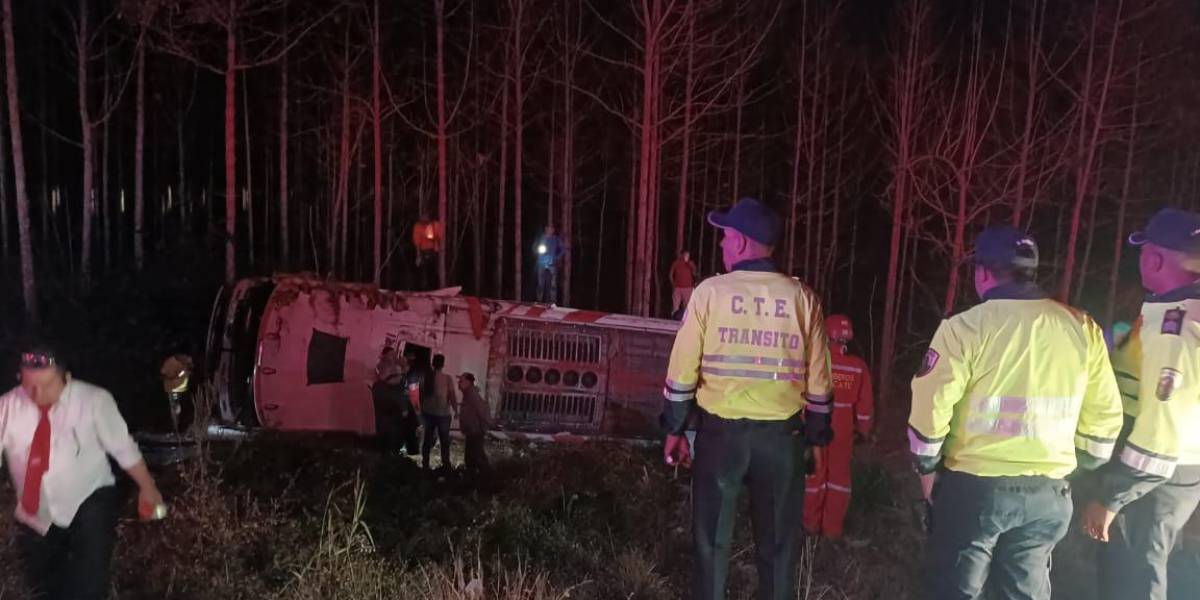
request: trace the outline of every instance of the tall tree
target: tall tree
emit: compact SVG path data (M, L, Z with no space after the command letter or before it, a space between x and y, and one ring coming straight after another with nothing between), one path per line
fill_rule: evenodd
M26 175L21 123L13 16L12 0L2 0L5 53L6 88L16 194L16 208L19 234L18 239L20 255L23 297L27 317L33 322L38 322L39 318L29 216L29 204L26 186Z
M382 115L380 103L380 81L381 73L379 0L374 0L373 9L371 42L372 50L372 100L371 109L373 124L374 175L373 182L374 218L373 223L373 282L379 286L383 262L382 252L383 216L383 158L382 135Z

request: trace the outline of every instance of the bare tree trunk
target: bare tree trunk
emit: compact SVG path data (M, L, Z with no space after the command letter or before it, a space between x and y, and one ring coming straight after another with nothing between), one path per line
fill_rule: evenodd
M1114 256L1110 269L1106 303L1105 322L1110 325L1114 322L1116 292L1118 285L1119 268L1125 243L1126 213L1133 169L1133 162L1136 146L1136 137L1139 123L1138 117L1140 82L1140 68L1141 48L1139 48L1138 61L1135 67L1129 133L1124 173L1118 211L1114 240Z
M603 264L603 255L606 253L603 251L604 229L607 215L608 197L608 183L609 179L608 160L608 152L604 151L603 163L604 167L603 173L601 196L601 206L597 242L594 295L593 306L598 309L600 305L600 293L601 275Z
M104 265L107 270L113 266L113 246L117 239L114 224L114 212L110 206L109 195L110 119L105 119L103 124L102 131L100 204L104 236ZM103 88L104 106L112 106L109 79L109 59L106 54L104 62L104 83ZM5 162L2 156L0 156L0 163Z
M289 57L285 54L281 59L279 143L279 207L281 264L285 270L293 265L290 244L289 173L289 128L288 124L289 114ZM283 42L286 47L288 40L288 29L285 4L285 20L283 28Z
M250 126L248 100L248 82L244 73L243 75L242 104L242 115L246 156L245 179L243 199L243 207L247 214L248 239L247 244L249 266L252 270L256 268L256 246L259 240L256 234L256 225L252 178L253 171L252 166L253 153L250 141Z
M1108 92L1112 83L1115 53L1123 7L1123 0L1117 0L1113 27L1109 43L1105 72L1100 82L1100 94L1095 111L1089 110L1094 72L1093 68L1099 13L1099 1L1094 9L1091 30L1089 34L1087 68L1081 97L1079 132L1080 151L1084 154L1084 159L1076 171L1075 192L1067 249L1067 255L1061 277L1058 297L1063 303L1067 300L1073 278L1076 259L1076 248L1082 213L1083 202L1092 192L1094 163L1100 143L1099 137L1103 125ZM1089 115L1095 112L1092 122L1088 123Z
M24 154L21 130L17 67L16 63L12 0L2 0L5 52L6 86L14 171L23 293L26 314L31 322L37 323L39 319L30 226L28 197L26 188Z
M1026 183L1028 175L1030 152L1034 142L1034 126L1035 110L1037 103L1040 71L1041 41L1044 24L1045 3L1041 0L1033 0L1028 23L1026 61L1028 86L1024 117L1024 127L1021 139L1018 163L1018 174L1016 188L1016 202L1011 222L1014 227L1020 227L1026 200Z
M788 238L787 253L787 274L795 275L796 242L795 238L798 214L800 177L800 169L804 148L804 112L805 106L803 84L797 89L796 110L796 128L794 138L791 190L789 200ZM806 70L807 44L802 43L800 51L800 81L805 81ZM807 15L807 2L804 2L804 10Z
M382 228L383 210L382 159L383 153L382 144L380 96L380 27L379 0L375 0L372 33L372 108L373 126L374 172L373 186L374 192L373 249L373 283L379 286L382 266ZM439 52L441 36L440 0L438 0L439 12ZM439 69L441 64L439 55ZM439 111L441 106L439 99Z
M509 110L509 74L513 64L514 54L510 44L506 41L506 57L504 67L504 75L501 79L502 90L501 95L500 135L499 182L496 223L495 272L495 290L498 298L504 298L504 279L505 255L504 251L507 195L508 177L508 129L510 117Z
M349 24L344 37L343 68L341 87L342 104L341 109L340 140L336 176L336 187L330 232L333 241L330 246L330 265L331 273L345 276L345 248L347 233L347 213L350 159L350 134L351 121L350 88Z
M235 31L236 23L230 22L226 31L226 64L224 76L225 92L224 136L225 174L225 278L227 284L233 283L236 278L236 229L237 207L236 164L236 84L237 49ZM236 15L236 0L229 0L229 15Z
M444 0L434 0L436 16L436 54L437 122L438 182L438 218L446 233L454 230L448 222L447 157L447 136L444 61ZM439 287L446 287L447 281L446 256L450 246L446 237L443 233L441 250L438 254L438 277Z
M78 30L76 39L78 103L80 115L83 162L81 214L81 250L80 277L82 286L86 289L91 285L92 218L94 207L94 156L93 125L89 111L88 93L89 77L89 59L88 4L87 0L79 0Z
M524 93L524 46L522 41L524 0L510 0L510 4L513 8L514 38L514 103L515 125L514 168L514 257L515 264L514 275L514 299L518 300L522 299L523 269L525 253L523 233L522 229L523 189L524 117L523 113Z
M685 227L688 215L688 188L690 171L691 137L695 88L694 58L695 52L695 0L688 0L685 15L688 24L687 41L687 63L684 88L684 116L681 146L679 195L676 218L675 256L679 256L685 247Z
M144 46L139 44L137 54L137 79L135 136L134 227L134 245L135 265L138 272L144 269L145 255L144 235L145 219L144 173L145 169L145 51Z
M880 398L888 398L892 383L891 378L895 358L896 336L899 312L898 302L900 266L899 261L905 232L904 221L908 213L911 154L913 149L917 104L925 99L917 98L920 87L920 64L924 57L922 45L922 30L928 7L924 2L911 2L907 13L901 51L895 65L893 98L895 114L896 153L892 189L892 216L882 338L880 353Z
M572 306L572 291L574 254L574 178L575 174L574 149L575 144L573 91L577 41L571 33L570 2L565 4L566 13L563 18L565 33L564 37L568 47L565 58L564 67L565 84L563 88L563 142L562 165L562 186L560 195L563 206L562 211L562 227L565 250L563 260L562 303L567 306Z
M1090 264L1091 253L1095 237L1096 215L1099 202L1096 198L1091 204L1086 231L1086 240L1084 243L1084 250L1077 281L1072 300L1075 305L1079 305L1086 282ZM1098 160L1097 171L1099 173L1103 157L1102 155Z
M0 256L0 268L7 269L7 261L11 253L11 244L9 212L9 198L7 185L8 173L8 141L5 134L6 124L4 119L0 117L0 231L0 248L2 252Z

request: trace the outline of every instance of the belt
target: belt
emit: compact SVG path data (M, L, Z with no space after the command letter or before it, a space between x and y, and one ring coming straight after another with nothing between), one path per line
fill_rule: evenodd
M773 430L780 429L794 431L799 431L803 428L802 411L799 411L787 419L774 420L738 419L727 419L699 409L699 422L698 429L702 431L737 432Z

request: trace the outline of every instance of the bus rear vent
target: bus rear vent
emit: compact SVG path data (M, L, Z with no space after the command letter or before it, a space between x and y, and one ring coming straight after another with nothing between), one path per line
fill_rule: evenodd
M598 364L602 363L600 336L569 332L519 328L510 332L508 339L510 358L552 362L564 362L590 364Z
M586 395L515 391L508 391L503 394L500 410L500 415L503 419L515 422L573 425L591 425L595 421L597 402L596 396Z

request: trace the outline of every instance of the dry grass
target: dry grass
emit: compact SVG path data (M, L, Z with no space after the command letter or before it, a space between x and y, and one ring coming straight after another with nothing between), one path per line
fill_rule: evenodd
M654 452L613 446L553 447L497 446L490 448L498 468L494 481L475 483L454 478L440 482L424 477L407 458L383 455L350 439L282 439L212 446L212 455L158 474L172 510L169 519L152 523L122 520L113 573L114 598L206 599L211 598L481 600L637 599L654 600L686 597L691 567L688 476L658 466ZM848 524L849 535L867 545L808 541L801 552L798 599L909 598L915 540L894 481L883 467L868 461L859 469L854 514ZM755 578L749 518L743 509L731 572L731 598L752 598ZM0 576L0 599L23 598L14 568ZM12 565L16 559L10 538L0 549L0 561ZM12 507L11 489L0 489L0 506ZM133 515L131 492L122 514Z

